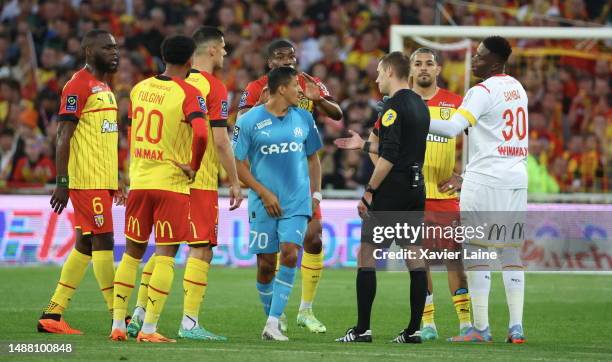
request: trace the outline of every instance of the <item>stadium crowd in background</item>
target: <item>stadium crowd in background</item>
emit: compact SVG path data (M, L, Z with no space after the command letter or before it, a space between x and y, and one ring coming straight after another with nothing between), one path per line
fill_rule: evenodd
M121 135L119 156L122 170L127 170L127 113L130 90L137 82L161 71L160 44L164 37L177 32L190 35L201 24L217 25L224 31L227 52L226 65L219 75L228 87L232 124L241 93L248 83L266 72L265 45L272 39L285 36L295 44L300 69L320 78L344 110L343 122L337 122L321 116L317 119L325 144L320 152L324 188L353 189L363 187L372 169L369 159L357 151L338 150L331 142L348 128L366 135L377 119L375 104L380 98L375 82L378 60L389 49L389 26L393 24L432 25L449 23L428 0L329 1L307 0L270 1L108 0L1 0L0 29L0 189L43 184L55 180L54 155L59 95L64 85L84 63L79 40L84 33L96 27L112 31L120 45L121 62L112 82L119 105ZM515 40L515 50L508 72L521 81L529 95L530 133L529 182L530 192L547 193L570 192L606 192L609 187L609 162L612 158L612 112L610 108L610 43L560 40ZM477 25L570 26L576 23L612 25L609 2L602 0L539 1L489 0L480 5L449 1L444 6L445 13L458 25ZM463 95L464 52L444 52L441 86ZM408 52L417 47L415 43L406 42ZM575 50L565 54L559 48Z

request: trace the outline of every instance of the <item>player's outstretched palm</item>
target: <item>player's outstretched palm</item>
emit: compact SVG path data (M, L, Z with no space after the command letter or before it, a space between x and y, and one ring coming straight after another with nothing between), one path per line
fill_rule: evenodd
M260 195L264 206L268 214L272 217L278 217L282 216L282 210L278 198L271 192L266 190L262 195Z
M313 78L308 74L304 72L302 72L302 74L306 82L305 83L305 88L303 91L304 96L309 99L313 101L317 101L321 99L320 87L317 83L315 79Z
M181 170L188 178L190 182L194 182L196 172L193 170L189 164L181 164L174 160L170 160L174 165L181 169Z
M243 200L243 197L241 189L239 184L237 185L231 185L229 189L230 202L230 206L229 210L232 211L240 207L241 204Z
M339 138L334 140L334 144L339 148L344 149L361 149L365 142L358 133L354 132L354 131L349 129L348 131L351 135L351 137L343 138Z
M51 206L55 213L61 214L63 210L66 206L68 202L69 190L67 187L56 186L51 198L50 202Z

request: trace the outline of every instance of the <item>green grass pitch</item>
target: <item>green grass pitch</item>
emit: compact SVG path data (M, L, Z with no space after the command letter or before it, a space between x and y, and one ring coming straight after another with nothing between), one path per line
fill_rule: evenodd
M26 268L0 268L2 298L0 330L0 359L57 360L195 360L252 361L377 360L603 360L612 358L612 276L575 274L527 274L526 298L524 324L528 342L524 345L503 344L507 328L507 311L501 275L495 272L490 302L490 317L494 342L486 345L459 345L447 343L444 339L457 332L457 319L450 300L444 273L434 273L436 309L436 321L442 340L416 345L395 345L388 342L407 324L409 313L408 293L409 277L407 273L378 272L378 291L373 312L373 326L374 343L353 345L334 343L333 339L341 335L356 322L354 270L325 270L315 305L316 315L329 327L326 334L315 335L297 327L295 321L300 291L300 273L296 277L296 283L287 310L290 323L289 342L283 343L259 340L265 320L254 285L255 270L249 269L211 268L209 287L201 314L201 323L210 330L229 337L229 342L200 342L179 340L177 344L154 345L137 343L133 340L123 343L108 342L110 320L90 269L66 313L66 318L72 326L85 332L84 336L66 336L36 333L36 321L52 292L59 274L59 267L31 267ZM160 322L160 331L168 336L176 336L182 309L182 268L176 268L175 283ZM8 342L42 342L71 343L75 351L71 354L8 356L5 348ZM136 290L131 297L134 304Z

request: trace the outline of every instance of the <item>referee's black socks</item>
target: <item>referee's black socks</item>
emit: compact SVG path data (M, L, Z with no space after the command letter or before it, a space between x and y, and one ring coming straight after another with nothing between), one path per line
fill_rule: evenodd
M357 333L361 334L370 329L370 320L372 307L376 292L376 288L377 284L376 279L376 272L375 268L362 267L358 269L356 281L356 287L358 314L358 320L356 328ZM424 299L421 308L421 315L422 315L424 304ZM425 289L427 285L427 281L425 278Z
M427 295L427 277L425 269L417 269L419 270L410 271L410 298L411 316L407 331L409 336L419 330L422 318Z

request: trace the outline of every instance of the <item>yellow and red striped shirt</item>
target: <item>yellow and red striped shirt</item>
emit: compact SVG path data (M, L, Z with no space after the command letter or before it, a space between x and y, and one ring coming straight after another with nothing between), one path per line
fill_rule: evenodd
M199 90L205 99L208 113L209 125L209 139L201 165L194 181L190 186L192 189L209 190L217 191L218 187L220 164L216 149L212 127L227 127L228 109L227 90L224 84L217 78L213 75L204 71L192 70L186 80L190 84Z
M205 101L201 94L198 90L181 79L160 75L143 80L132 89L130 96L130 108L128 114L131 120L130 154L131 158L130 167L130 189L154 189L189 194L189 180L178 167L173 164L171 160L184 164L190 163L192 147L192 137L191 120L199 117L204 118L206 111Z
M456 138L448 138L432 134L428 134L423 172L426 186L426 199L448 199L457 198L457 193L442 193L438 191L438 184L442 181L446 180L452 176L455 165L456 143ZM460 105L462 101L462 97L445 89L439 89L437 93L431 99L426 102L429 109L431 120L450 120L452 115Z
M59 117L60 121L74 121L78 123L70 143L70 153L68 165L69 189L107 189L116 190L118 186L118 141L117 102L109 86L105 83L95 78L87 69L84 68L77 72L73 76L66 84L62 91Z

